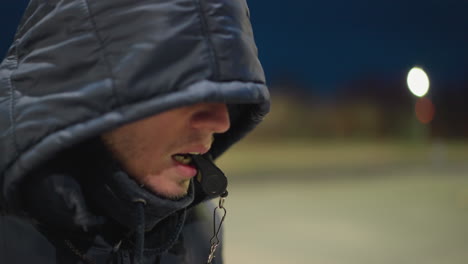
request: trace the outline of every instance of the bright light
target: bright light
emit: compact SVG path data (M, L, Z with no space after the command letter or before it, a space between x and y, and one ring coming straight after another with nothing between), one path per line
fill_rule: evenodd
M409 89L415 96L419 97L423 97L428 92L430 83L429 84L429 79L426 73L422 69L418 67L413 67L409 72L407 78L407 82Z

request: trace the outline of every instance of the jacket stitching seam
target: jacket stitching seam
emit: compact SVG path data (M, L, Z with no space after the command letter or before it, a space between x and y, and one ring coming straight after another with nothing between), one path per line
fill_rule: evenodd
M154 254L161 254L169 250L171 246L175 243L177 239L180 235L182 231L182 228L185 222L186 214L186 209L183 209L181 218L179 219L177 224L175 228L176 230L170 237L166 243L157 248L144 248L144 251L151 252ZM135 245L132 241L128 241L130 245L134 246Z
M7 79L10 90L10 116L9 116L12 129L12 139L15 152L15 156L18 156L19 148L17 141L15 116L16 108L15 109L16 101L15 92L16 90L11 79L13 74L13 70L18 68L18 48L17 50L18 41L16 41L14 49L15 49L15 51L13 61L14 65L14 69L12 69L10 76Z
M201 31L206 40L211 59L211 63L213 68L213 76L215 80L218 80L220 74L219 71L219 67L217 59L217 55L215 50L214 45L209 35L208 28L207 18L205 16L203 12L203 6L201 2L201 0L194 0L198 10L200 21Z
M20 25L19 25L15 34L15 38L20 37L20 36L23 37L23 36L26 32L26 26L30 23L30 19L32 19L35 13L39 9L38 4L35 10L31 10L33 1L29 1L29 2L25 8L25 10L20 20Z
M119 98L118 94L116 90L115 81L115 77L113 73L112 72L112 68L111 64L108 60L104 49L104 44L100 33L97 27L97 24L94 18L95 18L94 14L91 11L90 5L88 0L82 0L84 3L84 5L89 16L90 21L97 40L99 44L99 49L98 49L106 66L108 70L109 76L111 79L111 84L112 92L116 101L117 105L120 105L121 100L119 100Z
M163 253L167 251L169 247L175 243L178 237L179 237L182 230L181 230L185 222L186 214L186 209L184 209L182 213L182 215L176 227L176 232L172 234L172 235L168 240L168 242L157 249L145 248L143 249L152 252L156 252Z

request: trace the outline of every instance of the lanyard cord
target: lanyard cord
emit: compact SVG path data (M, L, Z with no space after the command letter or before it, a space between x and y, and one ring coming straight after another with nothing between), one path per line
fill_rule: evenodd
M228 195L228 191L225 191L220 197L218 206L214 209L213 214L213 236L210 240L211 247L210 248L210 253L208 257L207 264L211 264L213 260L215 257L215 253L221 241L220 240L218 236L220 232L221 228L226 216L227 212L225 207L224 206L225 199ZM216 224L216 219L217 211L222 211L222 216L218 226Z

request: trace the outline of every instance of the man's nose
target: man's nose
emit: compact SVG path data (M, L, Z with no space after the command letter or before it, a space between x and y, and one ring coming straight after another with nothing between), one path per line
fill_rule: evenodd
M226 104L222 103L202 103L194 106L195 108L190 121L191 127L196 129L201 130L207 131L213 133L223 133L227 131L230 127L230 122L228 110Z

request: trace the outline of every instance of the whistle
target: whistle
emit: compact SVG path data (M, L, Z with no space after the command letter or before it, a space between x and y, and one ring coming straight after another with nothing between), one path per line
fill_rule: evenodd
M226 190L228 182L227 183L227 178L223 172L217 167L209 156L205 155L192 155L192 160L194 164L198 170L197 181L200 183L203 190L208 196L213 197L220 196L227 192Z

